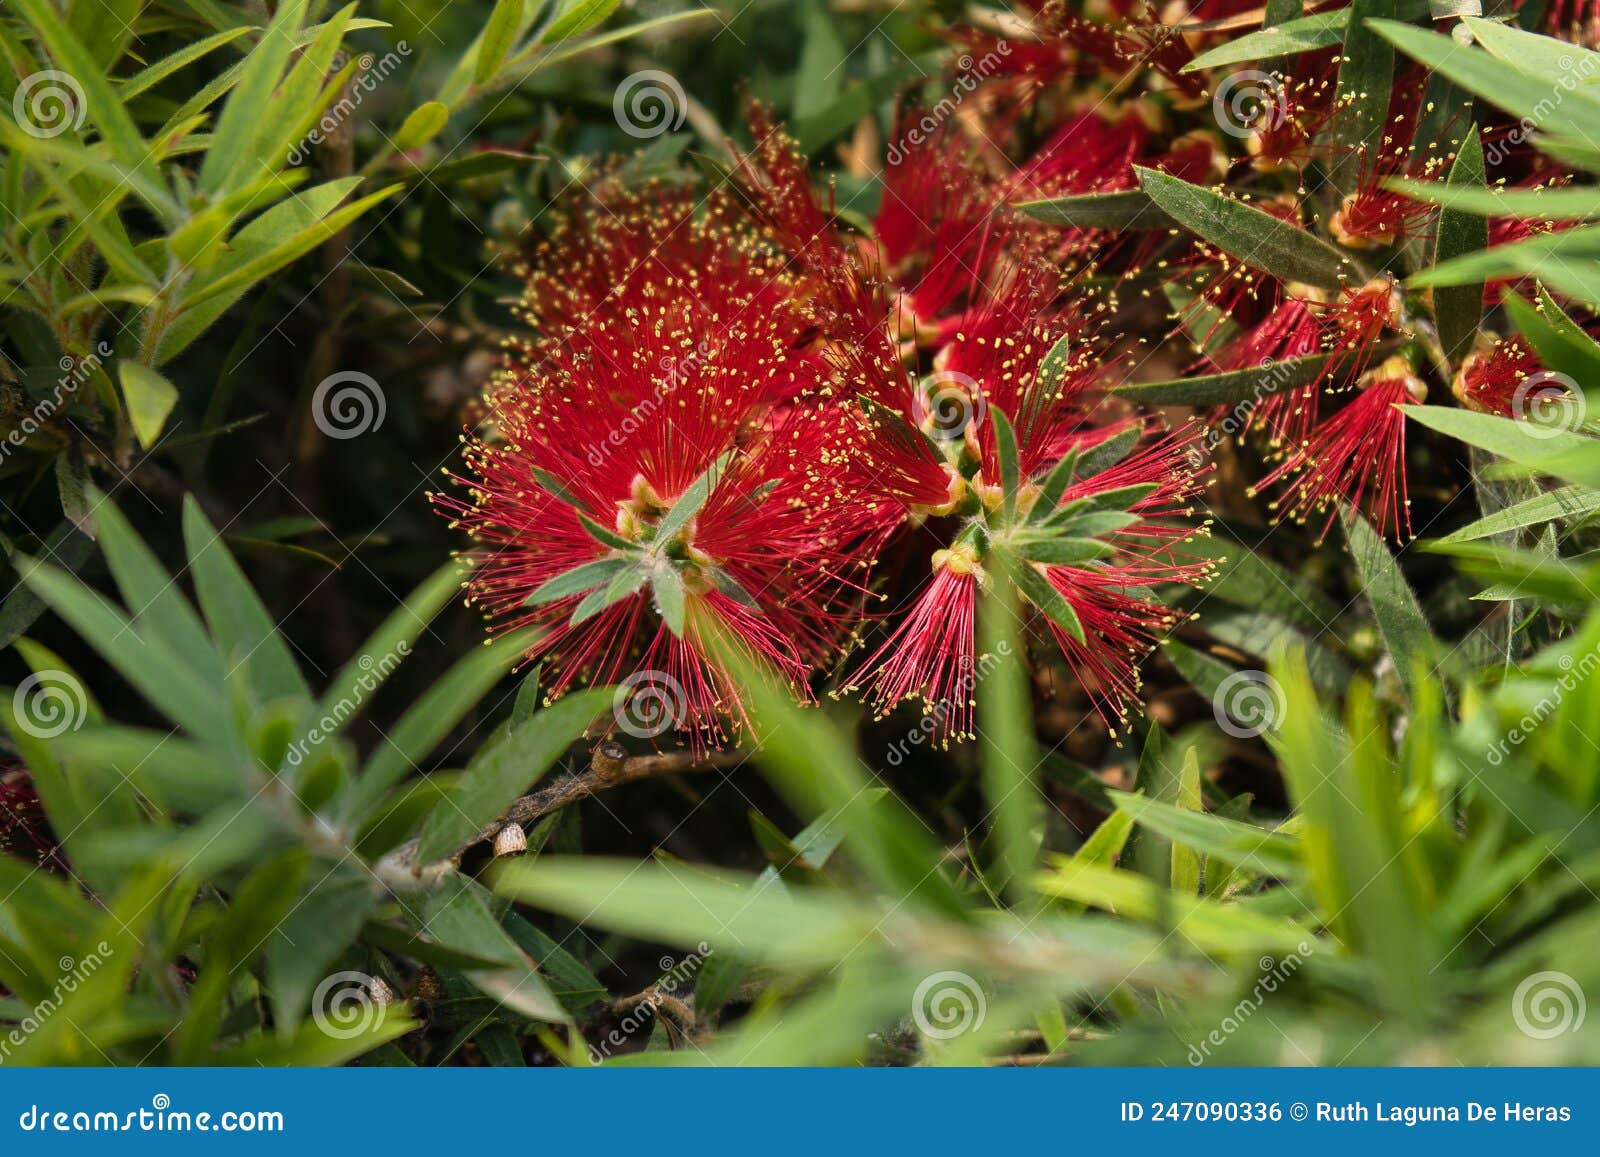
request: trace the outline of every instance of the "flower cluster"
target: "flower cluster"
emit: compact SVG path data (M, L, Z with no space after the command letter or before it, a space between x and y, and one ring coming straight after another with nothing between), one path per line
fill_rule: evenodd
M721 740L744 712L719 648L732 645L808 698L814 674L833 670L881 710L920 697L945 738L971 734L978 603L1001 567L1109 720L1135 697L1138 661L1175 618L1150 588L1200 581L1208 564L1182 556L1198 476L1186 453L1199 431L1166 432L1150 417L1104 404L1104 388L1127 369L1108 333L1116 298L1056 271L1070 231L1045 231L1006 208L1015 192L1066 178L1043 161L1009 177L985 177L981 150L941 127L888 174L884 203L866 234L845 228L792 141L757 107L750 117L756 145L711 193L657 185L631 190L610 182L525 258L523 308L532 336L514 345L466 451L458 490L436 500L477 542L469 595L500 631L534 628L528 654L552 663L551 695L580 681L614 682L639 669L661 673L683 691L681 724L695 742Z
M1384 533L1409 536L1407 408L1451 402L1517 417L1524 381L1541 369L1532 347L1488 333L1443 334L1427 298L1401 289L1416 255L1436 245L1440 210L1425 196L1460 164L1469 128L1495 145L1489 178L1535 191L1566 180L1528 147L1500 147L1512 126L1484 110L1473 123L1434 102L1427 72L1404 64L1379 96L1345 91L1338 46L1310 50L1253 77L1250 99L1237 100L1238 76L1204 54L1264 14L1247 0L1195 3L1186 15L1119 0L1072 10L1055 0L1028 0L1015 20L945 29L962 54L944 83L959 101L903 100L879 166L856 159L878 194L869 212L843 212L796 145L760 105L750 111L750 141L707 187L603 180L522 263L529 337L514 346L467 447L460 492L437 500L477 540L470 594L499 630L534 629L527 653L552 664L551 692L648 668L683 688L683 728L714 741L743 716L738 687L718 655L730 644L808 698L825 672L880 711L919 698L945 738L972 735L979 608L999 578L1016 587L1035 640L1052 644L1109 725L1138 697L1140 660L1177 619L1157 591L1202 583L1210 565L1184 545L1206 525L1194 510L1206 483L1204 414L1262 450L1254 481L1273 515L1329 528L1341 503L1366 511ZM1176 382L1203 378L1220 404L1177 426L1127 401L1182 344ZM1382 100L1382 138L1352 145L1338 129L1361 100ZM1507 214L1484 226L1491 242L1549 232L1555 224ZM1514 279L1485 286L1485 301L1536 293Z

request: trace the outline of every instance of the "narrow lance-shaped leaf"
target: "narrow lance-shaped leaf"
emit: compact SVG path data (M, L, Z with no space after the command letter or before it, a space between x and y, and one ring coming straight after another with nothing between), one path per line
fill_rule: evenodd
M1335 185L1341 193L1352 194L1364 176L1374 170L1388 126L1388 112L1394 69L1394 48L1367 25L1369 20L1396 16L1396 0L1351 0L1344 37L1344 52L1340 62L1332 134L1339 147L1332 166Z
M1415 596L1383 540L1360 513L1343 504L1340 511L1342 524L1367 597L1402 685L1410 692L1418 675L1425 676L1436 656L1433 636Z
M979 704L983 786L994 820L997 876L1014 900L1029 895L1028 874L1034 865L1042 834L1043 804L1036 778L1038 756L1033 729L1033 714L1019 621L1020 605L1009 567L1003 565L993 574L991 587L979 605L978 642L983 657L994 656L997 662L975 689ZM1015 569L1032 571L1031 564L1017 559Z
M1336 289L1346 268L1345 259L1334 248L1303 229L1244 202L1156 170L1135 167L1141 186L1163 210L1182 226L1243 263L1288 281L1298 281L1328 289Z
M1174 222L1142 189L1107 193L1085 194L1017 203L1015 208L1028 217L1046 224L1088 228L1145 231L1171 228Z
M1440 343L1451 364L1457 366L1470 351L1482 317L1483 282L1435 288L1432 295L1433 310ZM1477 214L1446 208L1438 215L1435 260L1444 261L1486 247L1488 243L1487 221ZM1448 182L1451 186L1482 188L1485 178L1485 167L1478 129L1474 124L1462 143L1449 173Z

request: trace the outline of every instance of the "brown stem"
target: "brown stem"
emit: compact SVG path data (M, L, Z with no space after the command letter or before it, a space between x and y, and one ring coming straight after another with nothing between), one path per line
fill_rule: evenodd
M480 843L492 841L501 829L511 823L526 824L606 790L634 781L666 775L729 769L740 766L749 756L739 750L711 752L699 757L683 751L630 756L621 745L610 741L600 744L593 753L589 770L567 777L513 801L499 818L487 825L438 864L416 865L417 840L408 841L387 854L374 869L377 875L392 886L404 883L413 888L435 882L469 850Z

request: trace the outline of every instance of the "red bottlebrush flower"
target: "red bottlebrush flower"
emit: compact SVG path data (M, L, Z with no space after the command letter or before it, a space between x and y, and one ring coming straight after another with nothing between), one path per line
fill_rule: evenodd
M1396 407L1425 402L1426 387L1403 358L1392 358L1362 378L1356 397L1316 427L1306 441L1290 449L1286 461L1261 482L1263 487L1285 482L1284 496L1273 505L1299 522L1325 510L1329 514L1321 532L1325 536L1336 516L1335 503L1340 500L1369 511L1381 532L1409 538L1410 526L1405 467L1406 419Z
M1307 303L1291 297L1260 323L1239 334L1213 359L1221 372L1270 367L1282 361L1314 355L1321 351L1323 332L1319 321ZM1252 404L1243 426L1266 431L1274 445L1304 441L1316 419L1320 383L1314 382L1305 386L1273 393ZM1226 409L1216 418L1226 417Z
M1540 370L1541 366L1533 351L1522 337L1517 336L1507 339L1496 339L1485 349L1475 350L1465 358L1455 378L1452 391L1459 402L1468 408L1501 416L1512 416L1518 390L1526 379Z
M1328 340L1332 350L1343 355L1337 360L1340 370L1354 374L1365 370L1385 332L1399 326L1402 316L1402 300L1394 281L1380 276L1357 288L1343 287L1337 300L1326 307L1325 316L1330 330Z
M1325 65L1297 78L1274 74L1266 84L1231 91L1226 99L1219 88L1217 99L1226 101L1236 124L1249 133L1244 142L1255 170L1266 173L1288 170L1301 171L1317 156L1316 141L1331 120L1335 109L1336 80L1332 66ZM1258 101L1254 108L1239 108L1230 101L1240 92Z
M833 457L844 458L854 429L836 409L814 404L836 388L825 360L795 347L794 311L770 304L796 294L781 259L760 246L752 229L713 217L678 221L662 260L619 264L615 286L583 325L513 351L509 371L492 400L495 434L468 441L464 482L472 500L436 499L478 542L469 594L501 630L541 628L527 656L548 656L557 673L550 690L556 696L580 677L612 683L642 663L671 687L673 722L699 738L720 736L722 720L740 718L737 692L709 657L714 637L729 638L802 692L810 666L829 655L850 625L850 608L874 549L874 505L842 487L823 467ZM639 198L621 216L649 238L666 228L654 201ZM529 308L538 317L550 282L535 279ZM631 232L615 245L626 260L643 240Z
M905 700L922 699L925 712L936 717L935 735L942 740L972 737L975 636L978 590L977 563L969 549L936 553L934 578L916 600L894 633L865 662L864 669L872 672L867 698L881 716Z
M953 311L973 304L1016 228L1008 216L997 211L1001 200L990 187L991 183L972 163L972 147L949 121L937 123L924 135L917 110L908 110L897 122L897 135L883 174L883 198L872 225L884 269L903 294L907 336Z
M1022 595L1074 645L1062 649L1103 713L1120 713L1137 686L1132 669L1169 614L1142 591L1157 582L1197 583L1208 564L1182 560L1176 548L1194 529L1179 522L1201 478L1189 456L1198 430L1141 443L1145 423L1137 420L1103 427L1093 423L1086 402L1106 368L1079 310L1060 308L1045 274L1020 270L938 355L936 382L958 391L959 437L926 439L903 414L882 406L873 409L861 480L905 505L913 518L950 518L950 545L932 555L934 576L896 630L865 662L855 677L879 712L906 698L923 698L941 740L970 734L976 605L998 551L1022 575ZM1008 494L999 425L1002 417L1014 432L1018 489ZM1070 335L1070 353L1059 342Z
M1017 199L1056 197L1134 188L1136 181L1132 166L1142 155L1150 133L1135 109L1112 121L1094 110L1087 110L1065 121L1017 172L1013 179Z
M68 867L59 843L51 829L38 794L26 770L15 763L0 773L0 854L20 859L61 875L68 875Z

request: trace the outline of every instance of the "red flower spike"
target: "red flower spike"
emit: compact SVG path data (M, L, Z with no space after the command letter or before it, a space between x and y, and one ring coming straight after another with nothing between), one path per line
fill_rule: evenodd
M59 842L52 831L44 812L42 802L26 770L13 762L0 775L0 855L13 857L61 875L69 875L69 869Z
M628 264L582 328L560 331L512 352L508 373L492 401L496 438L468 441L464 482L471 499L436 499L478 542L469 594L501 631L530 626L545 628L527 657L550 657L553 696L581 678L613 682L639 662L671 679L681 726L701 742L741 715L736 692L708 656L706 642L715 627L801 691L811 666L830 656L852 627L867 567L885 524L877 500L861 499L827 463L850 459L856 426L816 400L838 392L826 361L795 347L795 313L771 306L774 293L788 301L795 287L749 230L713 217L667 225L643 199L625 207L638 232L592 231L629 259L649 240L662 242L660 259ZM558 577L595 562L613 568L585 590L529 605L530 596ZM691 517L665 536L670 511L710 471L709 489ZM611 601L592 616L574 613L584 600L601 594Z
M1262 481L1262 487L1285 482L1284 496L1272 505L1299 522L1325 510L1329 514L1320 534L1325 536L1337 515L1338 500L1369 511L1381 532L1407 538L1411 535L1405 468L1406 418L1396 407L1423 403L1427 388L1403 358L1392 358L1362 379L1357 396L1316 428L1305 442L1291 449L1285 462Z
M1262 322L1238 335L1214 359L1220 372L1269 367L1283 361L1315 355L1321 351L1322 327L1308 304L1291 296ZM1270 394L1251 405L1242 426L1266 432L1273 446L1303 442L1316 420L1320 383L1315 383ZM1230 411L1225 407L1212 417L1214 421L1226 421Z
M937 558L935 574L889 639L863 663L869 673L865 695L881 718L903 700L922 699L925 712L936 717L934 734L941 743L973 736L973 679L979 570L970 553L940 552L947 557ZM842 691L853 692L859 687L853 683Z

